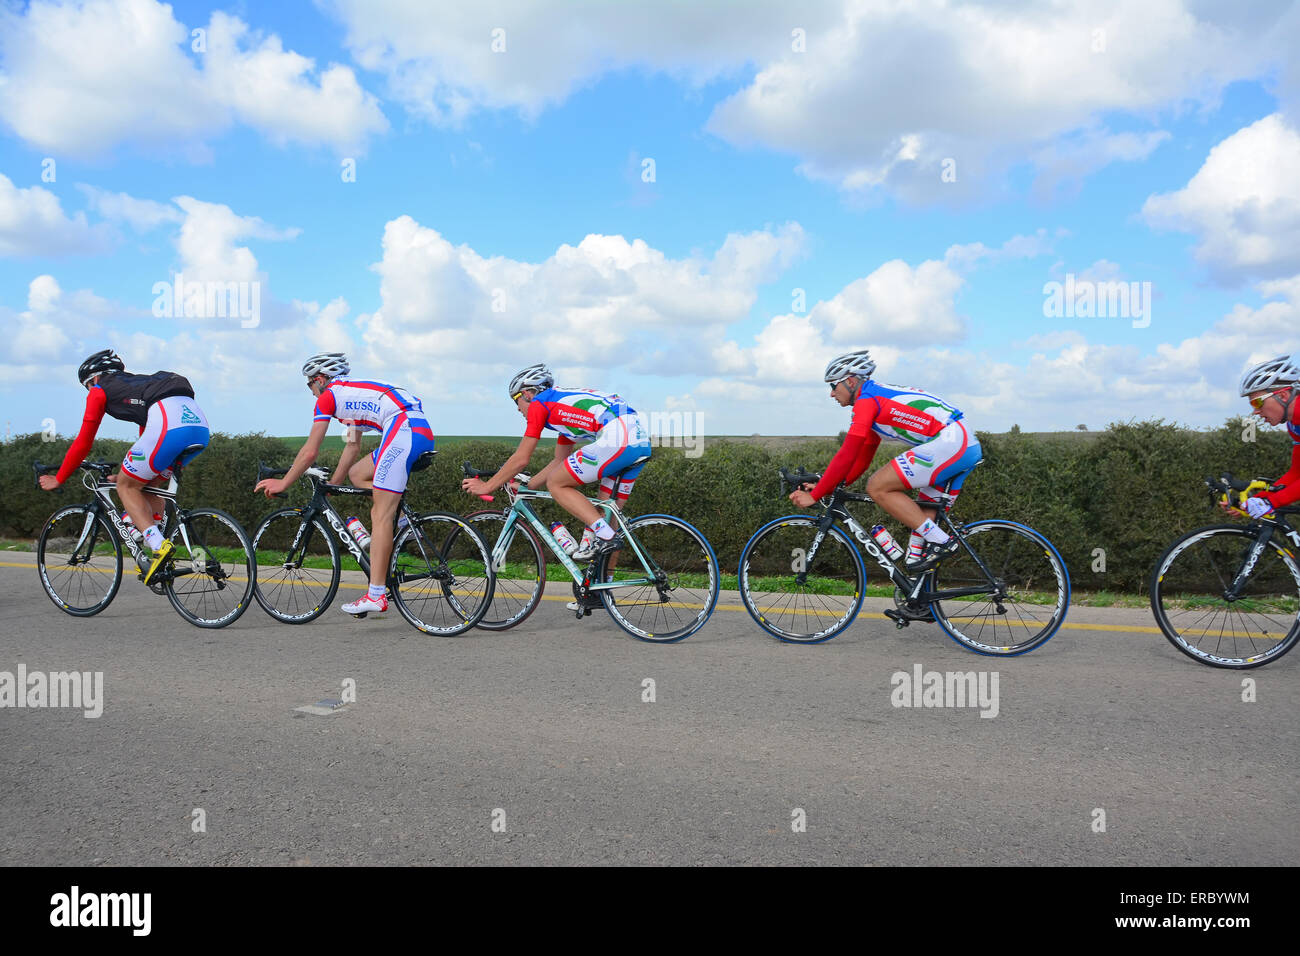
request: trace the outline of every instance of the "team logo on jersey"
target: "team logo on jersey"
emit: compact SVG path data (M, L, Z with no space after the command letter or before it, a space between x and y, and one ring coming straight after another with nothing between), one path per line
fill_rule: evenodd
M201 419L188 407L183 407L182 414L180 420L182 424L201 424Z
M128 461L137 461L141 462L145 461L146 456L142 453L132 452L128 452Z

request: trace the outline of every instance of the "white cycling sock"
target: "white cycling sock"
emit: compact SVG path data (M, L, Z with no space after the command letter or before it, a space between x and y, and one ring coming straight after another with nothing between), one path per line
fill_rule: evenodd
M950 536L936 525L932 519L926 519L924 523L915 529L915 533L919 535L929 542L939 544L945 543L950 540Z
M154 552L158 551L161 547L164 540L163 536L157 525L154 524L145 529L143 533L146 544Z
M371 584L368 589L368 593L369 597L377 602L379 602L384 596L386 589L383 585L375 585Z
M608 540L614 538L615 532L604 518L598 518L590 527L596 536L602 540Z

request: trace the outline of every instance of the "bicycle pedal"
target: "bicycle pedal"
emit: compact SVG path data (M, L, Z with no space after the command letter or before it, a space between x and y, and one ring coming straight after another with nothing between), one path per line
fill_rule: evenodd
M896 623L896 628L900 629L909 626L910 620L896 609L884 609L883 614Z
M351 615L356 619L362 619L366 618L369 612L367 611L365 612L356 613Z

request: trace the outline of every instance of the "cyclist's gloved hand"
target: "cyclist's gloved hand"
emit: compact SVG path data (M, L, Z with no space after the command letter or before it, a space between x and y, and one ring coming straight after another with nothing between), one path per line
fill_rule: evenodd
M1245 500L1245 510L1252 519L1257 519L1273 513L1274 509L1272 505L1266 500L1260 497L1252 497Z

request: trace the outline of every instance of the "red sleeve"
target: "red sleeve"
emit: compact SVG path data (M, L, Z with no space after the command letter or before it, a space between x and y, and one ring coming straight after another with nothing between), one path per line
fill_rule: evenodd
M860 478L869 467L880 444L881 437L873 432L863 443L853 464L844 480L846 484L851 484Z
M1279 491L1259 495L1276 508L1287 506L1300 500L1300 443L1294 443L1290 469L1273 484L1282 484L1287 487Z
M56 477L61 485L82 464L91 448L106 409L106 394L102 388L94 386L89 391L81 429L67 453Z
M336 413L336 401L332 389L326 388L318 398L314 409L313 418L313 423L323 420L328 420L334 417Z
M823 476L811 493L815 501L832 492L844 479L856 480L868 466L881 439L870 431L878 409L873 397L860 398L855 404L852 422L842 446L824 472ZM852 478L847 477L856 468Z
M548 419L549 409L541 402L535 400L530 403L527 419L526 430L523 437L540 438Z

